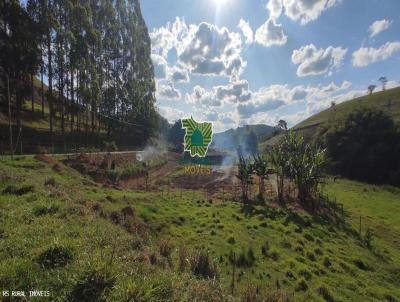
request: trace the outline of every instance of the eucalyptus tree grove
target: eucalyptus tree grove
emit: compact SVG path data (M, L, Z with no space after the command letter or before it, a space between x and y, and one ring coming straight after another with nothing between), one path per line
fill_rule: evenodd
M147 28L141 13L139 0L28 0L23 8L19 1L5 0L2 5L2 24L1 41L2 49L15 37L26 42L14 45L12 50L2 54L2 68L10 75L7 63L8 57L16 56L29 59L29 64L20 62L15 68L28 75L36 76L47 81L47 94L42 87L41 94L48 103L50 139L55 131L55 117L59 114L57 127L63 137L67 130L83 133L87 136L103 129L110 135L122 133L140 140L148 138L157 127L159 116L155 109L155 87L153 66L151 60L151 46ZM16 76L13 86L15 92L18 85L26 80ZM19 13L14 19L12 15L17 8ZM28 58L24 53L30 53ZM41 112L44 114L44 105Z

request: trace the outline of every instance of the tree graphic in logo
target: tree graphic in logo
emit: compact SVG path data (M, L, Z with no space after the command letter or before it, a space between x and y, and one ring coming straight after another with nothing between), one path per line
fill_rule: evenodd
M184 150L190 152L191 157L197 156L201 157L205 157L209 146L211 144L213 132L212 131L212 123L208 122L200 122L202 123L196 122L192 117L188 119L182 119L182 128L185 129L184 146Z

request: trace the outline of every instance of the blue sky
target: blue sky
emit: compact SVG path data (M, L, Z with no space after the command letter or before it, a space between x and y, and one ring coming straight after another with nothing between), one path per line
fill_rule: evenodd
M263 123L273 125L280 119L286 119L291 126L313 114L330 106L332 101L338 103L366 93L366 87L371 84L381 86L377 80L381 75L388 78L388 87L399 86L400 77L400 1L396 0L189 0L141 0L142 11L152 39L152 56L157 78L157 105L161 113L171 121L192 115L195 119L213 121L215 132L245 124Z

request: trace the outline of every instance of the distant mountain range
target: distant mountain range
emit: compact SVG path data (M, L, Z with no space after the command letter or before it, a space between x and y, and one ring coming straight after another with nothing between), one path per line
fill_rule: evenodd
M240 144L242 146L246 144L246 138L250 133L254 133L259 143L266 140L273 136L277 130L275 127L262 124L258 124L256 125L248 125L236 128L237 129L230 129L220 133L215 133L213 136L213 140L211 146L212 149L220 150L225 151L232 151L237 149Z

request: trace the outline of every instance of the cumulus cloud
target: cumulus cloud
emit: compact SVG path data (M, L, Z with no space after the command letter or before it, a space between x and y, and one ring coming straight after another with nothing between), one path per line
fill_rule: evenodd
M315 20L319 18L323 11L327 9L336 5L341 0L283 0L283 2L285 13L289 18L297 22L299 22L303 25Z
M377 35L381 32L388 29L392 23L393 22L385 19L382 20L378 20L372 23L369 28L370 37L373 37Z
M283 12L288 17L294 21L299 22L303 25L315 20L319 18L323 11L338 4L342 0L269 0L267 4L267 8L270 13L270 18L277 19Z
M353 66L360 67L364 67L369 65L369 64L388 59L396 53L400 51L400 42L396 41L397 42L388 42L378 48L369 47L362 47L354 52L353 52L352 56L352 60Z
M282 45L286 44L287 40L287 36L284 31L281 24L277 24L275 20L273 19L269 19L262 25L257 29L255 36L255 41L260 44L267 47L274 45Z
M186 115L183 111L178 109L166 106L159 106L159 108L158 108L161 115L166 118L169 122L174 122L185 117Z
M216 86L210 90L206 90L206 89L200 86L194 86L192 93L186 95L186 102L189 104L194 104L198 106L209 107L221 107L225 103L229 103L233 104L246 102L250 100L252 96L247 80L240 80L233 82L226 85Z
M240 19L238 26L241 30L243 35L245 38L246 44L249 44L253 43L254 38L253 37L253 31L249 23L249 22L246 21L242 19Z
M216 98L215 93L214 91L208 91L202 87L198 85L196 85L193 89L192 93L188 94L186 94L186 102L189 104L198 105L196 106L215 107L220 107L222 104L222 100Z
M152 54L151 57L153 63L155 76L158 79L165 79L167 75L167 62L165 58L157 54Z
M169 84L158 84L157 93L158 98L169 100L177 100L181 99L181 94L179 90L175 88L174 84L171 82L167 83Z
M242 104L238 104L237 108L238 114L239 112L240 117L245 119L250 117L255 114L261 112L265 112L273 110L278 108L284 105L284 101L280 100L269 100L265 102L261 102Z
M192 32L186 40L183 46L178 49L178 55L180 63L195 74L208 75L218 75L232 77L237 77L242 73L245 63L241 57L242 42L240 34L230 31L224 27L220 28L208 23L204 22L199 24L197 28L193 28Z
M269 0L266 6L270 13L270 17L271 19L275 19L279 17L282 14L283 6L282 0Z
M319 75L327 73L331 74L333 70L338 68L343 61L344 57L347 52L347 49L340 47L333 47L331 46L325 49L318 49L312 44L310 44L293 51L291 60L294 64L299 65L297 71L297 76L302 77L312 75Z
M177 64L192 73L201 75L224 76L237 79L243 71L246 66L246 62L241 58L242 44L241 34L229 31L226 27L220 27L204 22L197 25L193 24L187 25L183 18L177 18L174 23L169 23L164 27L154 29L150 34L152 42L152 53L162 57L167 58L171 50L175 50L177 57ZM245 26L242 22L242 29ZM246 28L247 35L249 28Z
M169 70L170 76L169 74L169 79L174 82L178 83L182 82L184 83L189 82L189 75L187 70L179 67L178 66L174 66Z

